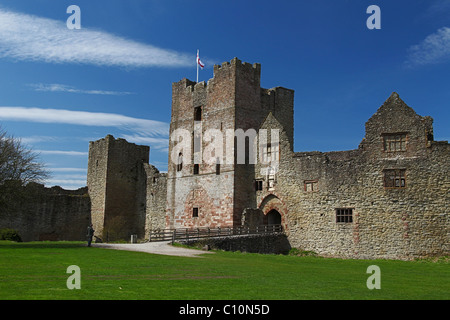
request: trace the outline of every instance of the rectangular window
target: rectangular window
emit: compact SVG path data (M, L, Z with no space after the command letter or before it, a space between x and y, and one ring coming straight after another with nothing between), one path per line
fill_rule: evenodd
M262 147L262 154L263 162L266 163L275 161L279 161L279 145L278 143L273 145L271 144L266 144L268 145Z
M216 163L216 175L220 175L220 165L221 167L220 163Z
M384 150L385 152L389 152L406 151L406 147L407 135L404 133L398 133L394 134L384 134L383 136Z
M199 173L199 164L194 164L193 170L193 174L196 175L200 174Z
M388 170L384 170L384 187L387 188L406 188L406 170L404 169L386 169Z
M336 222L339 223L352 223L353 221L353 209L351 208L336 208Z
M275 182L275 175L271 174L269 174L268 177L268 189L269 191L274 190Z
M182 169L183 165L183 157L182 153L179 153L178 157L177 166L176 164L176 169L179 173Z
M196 218L196 216L197 218L199 213L199 209L198 207L194 207L193 210L192 217Z
M307 192L311 192L318 191L318 180L307 180L305 181L304 182L304 190Z
M193 149L194 153L200 152L201 150L202 145L202 141L201 132L197 132L199 131L193 133Z
M255 183L255 190L258 191L262 191L263 189L263 181L261 180L256 180Z
M202 121L202 108L200 105L199 107L195 107L194 110L194 121Z

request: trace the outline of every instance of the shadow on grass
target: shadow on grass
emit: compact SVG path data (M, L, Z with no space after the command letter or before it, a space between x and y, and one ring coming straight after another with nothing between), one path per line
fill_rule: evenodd
M87 242L77 241L59 241L55 242L49 241L24 242L3 241L0 241L0 250L3 248L13 249L17 248L24 249L42 249L65 248L78 248L87 246Z

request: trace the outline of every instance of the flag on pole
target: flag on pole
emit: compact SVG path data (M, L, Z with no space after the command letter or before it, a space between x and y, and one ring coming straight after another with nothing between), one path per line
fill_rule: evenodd
M197 63L201 68L202 70L204 67L204 65L201 61L199 57L199 49L197 52Z
M199 81L199 66L200 66L202 70L204 68L204 64L201 61L199 57L199 50L197 50L197 57L196 61L197 71L197 84Z

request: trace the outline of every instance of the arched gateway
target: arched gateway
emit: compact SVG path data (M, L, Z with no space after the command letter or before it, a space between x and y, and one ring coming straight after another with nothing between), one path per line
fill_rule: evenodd
M268 225L281 225L285 223L284 218L286 212L286 208L284 204L276 195L270 194L263 199L260 204L259 207L264 216L263 219L263 224Z
M267 213L264 220L264 224L269 225L280 225L281 223L281 215L277 210L273 209L271 211Z

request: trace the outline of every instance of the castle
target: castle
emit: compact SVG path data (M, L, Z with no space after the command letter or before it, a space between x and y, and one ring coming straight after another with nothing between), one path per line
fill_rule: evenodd
M433 135L432 118L419 116L394 92L366 123L366 135L356 150L331 152L297 152L293 150L294 128L294 91L281 87L266 89L260 87L261 64L243 63L236 58L229 62L214 66L214 77L207 82L198 83L185 79L172 84L172 111L170 129L168 173L162 173L149 163L149 148L109 136L89 144L88 187L91 203L91 218L97 233L109 239L123 238L135 233L140 238L147 238L150 230L162 229L274 224L282 224L291 246L313 251L325 255L360 258L395 258L406 259L425 256L449 255L449 145L447 141L434 141ZM216 140L215 147L223 145L223 153L216 153L216 161L204 161L204 153L214 140L209 132L223 133L223 138ZM270 161L250 161L252 150L257 159ZM245 148L238 150L239 139ZM230 139L224 132L234 132Z

